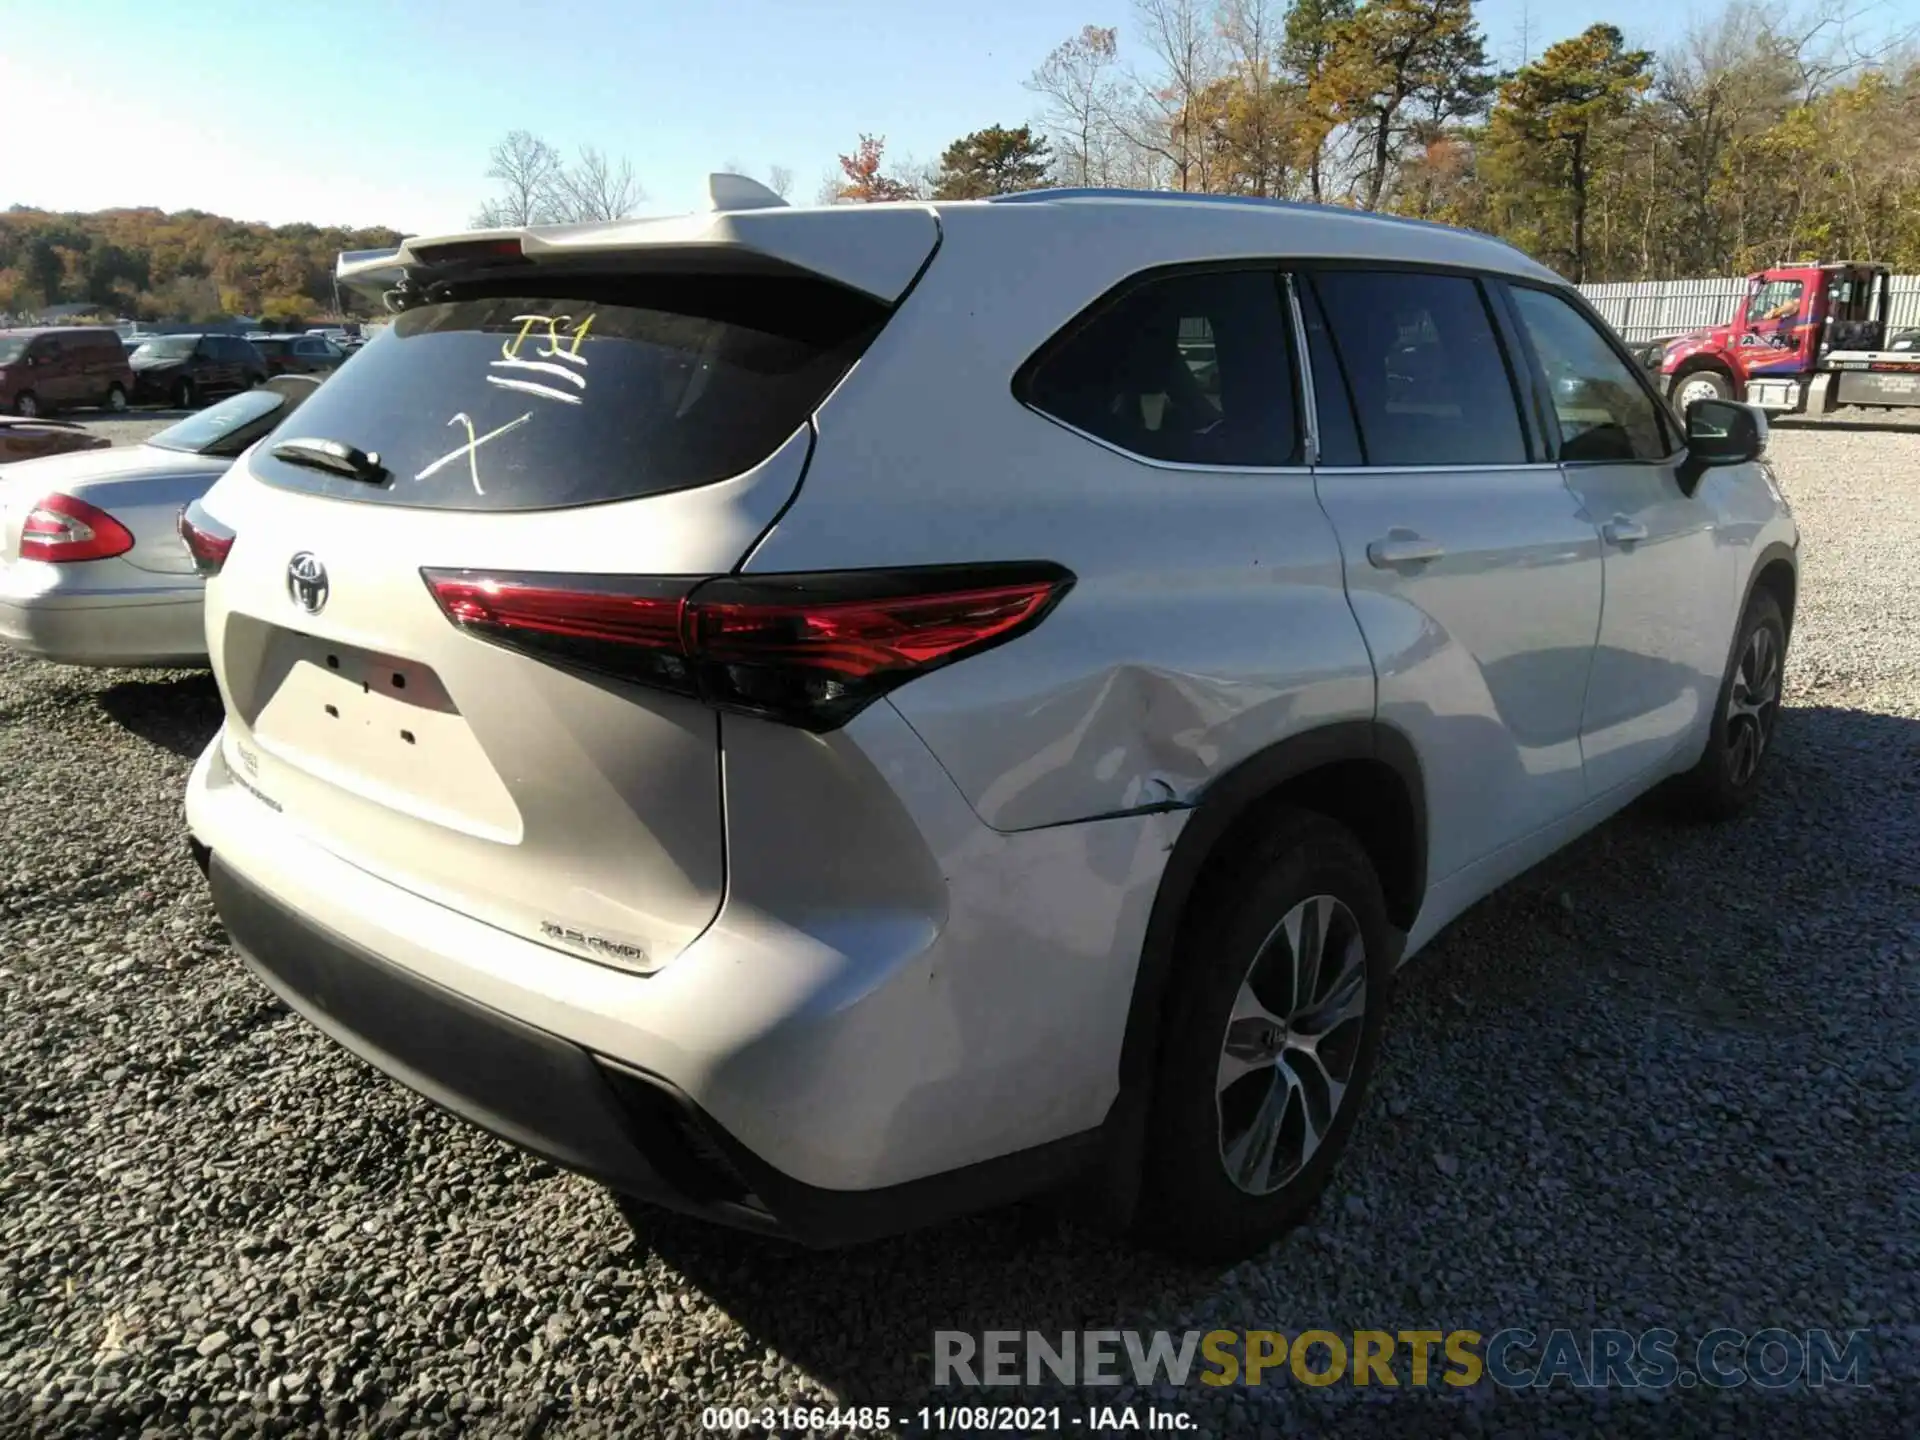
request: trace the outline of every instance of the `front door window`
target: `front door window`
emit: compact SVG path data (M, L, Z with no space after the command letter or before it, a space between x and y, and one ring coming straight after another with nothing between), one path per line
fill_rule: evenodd
M1804 281L1775 279L1759 283L1753 288L1746 315L1746 331L1741 344L1767 350L1792 352L1799 350L1802 331L1800 320L1806 287Z

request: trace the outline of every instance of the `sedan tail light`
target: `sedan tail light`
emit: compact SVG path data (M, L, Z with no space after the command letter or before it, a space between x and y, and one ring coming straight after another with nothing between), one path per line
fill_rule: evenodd
M61 563L113 558L134 548L135 540L130 531L111 515L79 498L57 493L42 497L25 516L20 539L20 559Z
M236 538L233 530L214 519L197 499L180 511L177 528L197 572L204 578L220 573Z
M1011 640L1036 626L1073 586L1072 573L1047 561L702 579L426 570L422 574L447 618L476 637L539 658L698 698L718 708L757 715L819 732L840 726L871 702L910 679Z

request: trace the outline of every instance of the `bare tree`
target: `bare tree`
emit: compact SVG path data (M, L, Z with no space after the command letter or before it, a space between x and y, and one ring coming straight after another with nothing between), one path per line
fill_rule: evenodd
M1114 70L1117 53L1118 30L1086 25L1078 35L1058 45L1026 83L1025 87L1049 101L1044 120L1053 134L1063 181L1081 187L1110 184L1113 119L1118 99Z
M582 147L578 161L562 171L556 189L556 218L563 222L607 221L628 218L647 198L646 193L636 177L630 161L625 159L613 160L595 146Z
M771 165L767 172L767 177L762 183L783 199L790 199L794 181L793 170L781 165ZM746 163L736 158L729 158L723 167L726 172L751 178L754 172Z
M514 129L491 149L486 177L498 183L499 192L478 210L473 223L482 228L531 225L553 221L556 195L563 169L559 153L549 143L527 131Z
M1141 99L1134 124L1121 126L1131 143L1163 160L1172 171L1173 188L1183 191L1206 189L1199 107L1202 93L1218 74L1215 29L1197 0L1134 0L1144 42L1163 70L1156 81L1135 80Z

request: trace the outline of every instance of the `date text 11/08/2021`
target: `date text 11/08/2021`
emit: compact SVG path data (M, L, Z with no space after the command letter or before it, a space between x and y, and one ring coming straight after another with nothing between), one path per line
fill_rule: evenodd
M729 1406L709 1407L701 1415L702 1429L720 1432L740 1432L757 1429L782 1434L814 1430L861 1434L896 1430L906 1433L1027 1433L1076 1432L1094 1434L1145 1431L1168 1433L1193 1431L1197 1422L1178 1410L1132 1405L1094 1405L1081 1412L1058 1406L1023 1406L962 1404L912 1409L884 1407Z

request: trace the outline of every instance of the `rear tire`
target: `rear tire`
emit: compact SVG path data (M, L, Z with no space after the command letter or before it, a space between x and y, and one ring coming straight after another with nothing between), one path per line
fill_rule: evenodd
M1147 1241L1182 1257L1210 1261L1235 1259L1267 1246L1307 1214L1324 1188L1358 1114L1384 1025L1397 951L1379 880L1362 846L1346 828L1318 814L1291 810L1282 814L1266 839L1194 899L1199 920L1180 939L1169 1006L1163 1021L1142 1188L1141 1229Z
M1750 806L1761 789L1767 757L1772 753L1783 686L1787 636L1784 615L1776 598L1765 589L1756 589L1743 616L1731 661L1718 693L1706 751L1696 766L1676 780L1671 790L1677 811L1688 818L1717 821L1733 818Z
M116 383L110 386L104 401L104 408L113 413L124 413L128 408L128 397L123 387Z
M194 409L195 390L191 381L183 379L175 385L171 396L175 408L185 410Z
M45 413L36 395L30 391L22 391L16 396L13 407L15 414L23 418L38 418Z

